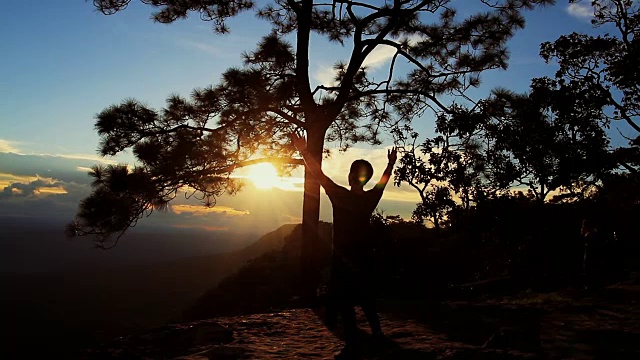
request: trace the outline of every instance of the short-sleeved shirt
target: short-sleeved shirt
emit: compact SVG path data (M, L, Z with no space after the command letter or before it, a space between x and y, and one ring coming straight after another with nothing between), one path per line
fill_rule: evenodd
M334 256L339 256L348 261L359 259L368 248L368 244L371 240L370 225L370 219L372 214L380 200L383 192L380 188L376 187L370 190L359 193L353 192L330 181L324 188L332 204L333 210L333 252Z

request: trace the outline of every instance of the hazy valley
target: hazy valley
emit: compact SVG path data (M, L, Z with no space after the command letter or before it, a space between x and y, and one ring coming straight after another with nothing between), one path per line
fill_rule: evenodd
M0 237L3 270L1 274L3 320L11 347L19 347L36 341L59 350L92 344L97 341L130 334L172 321L179 321L183 310L208 289L212 288L223 278L241 267L246 261L272 249L282 247L284 237L292 228L287 226L260 238L250 234L238 234L215 237L204 232L177 231L173 233L155 233L136 232L131 234L115 249L107 251L92 248L89 239L67 240L60 229L50 224L29 227L19 222L10 223L5 219Z

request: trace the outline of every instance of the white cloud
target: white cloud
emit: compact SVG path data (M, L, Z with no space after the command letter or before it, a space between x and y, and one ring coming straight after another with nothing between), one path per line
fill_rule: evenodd
M335 86L335 81L336 71L333 66L325 65L319 67L314 73L313 77L319 84L327 86Z
M92 169L88 167L81 166L77 166L76 169L81 172L87 173L92 172Z
M79 160L88 160L102 163L106 165L113 165L117 164L117 161L111 160L100 156L88 154L39 154L45 156L51 156Z
M568 14L574 17L579 18L589 18L593 17L593 9L590 4L580 2L578 3L572 3L568 5L567 10Z
M379 45L369 54L363 63L363 66L367 66L370 70L375 69L383 65L389 61L393 57L396 52L396 49L392 47L384 45Z
M17 144L16 142L2 139L0 139L0 152L6 152L19 153L19 149L14 146Z
M362 65L370 69L375 69L385 64L391 60L396 53L396 49L393 47L385 45L378 45L367 57ZM405 39L412 46L422 39L419 35L413 35ZM400 39L395 41L395 42L399 43L405 40Z
M205 43L191 40L187 40L183 39L179 41L179 44L183 46L205 52L212 55L219 56L221 53L220 49L212 45Z
M367 67L369 71L375 70L388 63L396 53L396 49L393 47L385 45L378 45L365 59L362 66ZM333 66L323 65L316 70L313 77L321 84L327 86L334 86L335 84L334 80L336 72ZM415 35L408 38L409 44L413 45L420 40L419 36Z

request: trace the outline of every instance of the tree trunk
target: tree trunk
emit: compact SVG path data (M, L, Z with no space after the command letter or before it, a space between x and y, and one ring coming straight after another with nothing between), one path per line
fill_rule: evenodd
M436 236L438 236L440 233L440 224L438 215L437 211L432 212L432 216L434 228L436 232Z
M313 174L305 168L305 173L302 226L301 253L301 286L302 294L305 299L311 306L315 306L316 294L317 288L319 284L321 271L318 257L319 241L318 228L320 205L320 186ZM324 132L319 130L315 130L308 129L307 134L307 147L308 155L321 164L324 141Z

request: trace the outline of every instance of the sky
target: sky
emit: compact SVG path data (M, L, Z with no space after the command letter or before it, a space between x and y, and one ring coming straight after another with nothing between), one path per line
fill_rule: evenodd
M229 21L231 34L220 36L212 32L210 23L203 22L197 16L168 25L154 23L149 20L150 8L134 0L127 10L112 16L106 16L95 11L91 2L79 0L4 0L0 20L0 216L13 216L71 220L78 204L90 191L87 169L97 163L130 163L134 160L130 154L104 159L95 155L99 139L93 127L95 113L126 98L136 98L155 108L162 107L167 96L174 94L188 96L194 88L215 84L225 69L239 65L242 52L252 50L261 37L269 31L269 24L247 13ZM216 207L207 210L192 199L179 198L168 213L155 215L143 220L143 226L183 228L195 228L210 231L251 230L270 231L283 224L301 221L302 194L300 181L275 182L276 188L259 189L250 179L246 179L247 187L235 197L221 197ZM557 67L545 63L538 55L540 43L571 32L596 33L590 24L590 0L575 4L559 0L555 6L543 8L526 13L527 26L510 41L511 60L508 71L491 71L483 74L481 87L469 93L472 98L486 97L491 89L499 86L521 92L526 91L531 77L552 76ZM337 183L345 185L349 164L355 159L364 158L370 161L378 172L374 176L374 182L386 164L386 150L392 145L386 141L382 146L375 148L359 145L343 154L336 153L324 162L324 169ZM314 85L326 82L335 61L345 58L350 49L330 44L315 36L311 43L310 69ZM379 208L385 212L409 218L419 196L409 188L388 186ZM375 53L368 65L373 73L383 74L391 53L383 48ZM454 2L462 16L473 12L481 6L479 1L459 0ZM432 131L434 121L428 116L415 120L416 128L426 136ZM323 196L321 219L331 221L330 203ZM253 170L245 169L236 176L249 177Z

